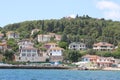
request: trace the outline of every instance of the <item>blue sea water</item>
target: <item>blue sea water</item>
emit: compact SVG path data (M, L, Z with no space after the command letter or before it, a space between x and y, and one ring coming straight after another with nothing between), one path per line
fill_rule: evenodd
M91 71L85 70L87 71L73 70L49 70L45 69L47 70L35 69L0 69L0 80L120 80L120 71Z

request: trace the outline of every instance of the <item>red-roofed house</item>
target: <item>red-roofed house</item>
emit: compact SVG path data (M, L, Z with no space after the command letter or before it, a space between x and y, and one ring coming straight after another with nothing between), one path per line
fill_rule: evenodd
M86 62L90 62L98 67L111 67L113 63L114 64L115 63L115 59L112 57L102 57L95 55L86 55L82 57L82 61Z
M106 42L98 42L100 43L96 43L93 45L93 49L97 51L112 51L114 49L114 45Z

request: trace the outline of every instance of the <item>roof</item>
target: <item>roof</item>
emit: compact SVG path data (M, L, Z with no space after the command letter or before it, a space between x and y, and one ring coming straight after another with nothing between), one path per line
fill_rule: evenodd
M6 46L8 44L4 43L0 43L0 46Z
M100 43L96 43L92 46L113 46L115 45L105 42L98 42Z
M78 42L74 42L70 43L70 45L86 45L84 43Z
M44 45L58 45L55 43L47 43Z
M50 50L65 50L63 48L57 47L53 47L53 48L48 49Z
M5 35L0 33L0 36L4 36Z
M24 47L26 48L22 48L22 50L37 50L37 48L31 47Z
M88 55L88 54L82 57L83 58L99 58L99 56L95 55Z
M41 36L46 37L52 37L50 35L46 35L42 34L44 35L38 35L38 37L43 37Z

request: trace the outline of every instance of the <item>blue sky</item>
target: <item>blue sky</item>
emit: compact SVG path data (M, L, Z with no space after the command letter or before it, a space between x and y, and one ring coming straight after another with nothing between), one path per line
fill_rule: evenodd
M102 18L115 20L120 21L120 0L1 0L0 3L0 25L1 27L6 25L9 24L20 22L28 20L35 20L52 19L58 19L67 16L73 16L77 14L80 16L84 15L88 15L95 18Z

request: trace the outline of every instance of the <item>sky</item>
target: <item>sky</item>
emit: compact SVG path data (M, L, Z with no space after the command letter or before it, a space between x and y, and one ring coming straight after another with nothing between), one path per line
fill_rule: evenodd
M96 18L101 18L110 19L114 21L120 21L120 0L0 0L0 26L3 27L6 25L10 24L15 23L26 21L35 20L55 19L59 19L63 17L70 16L74 17L74 16L78 14L79 16L88 15L91 17Z

